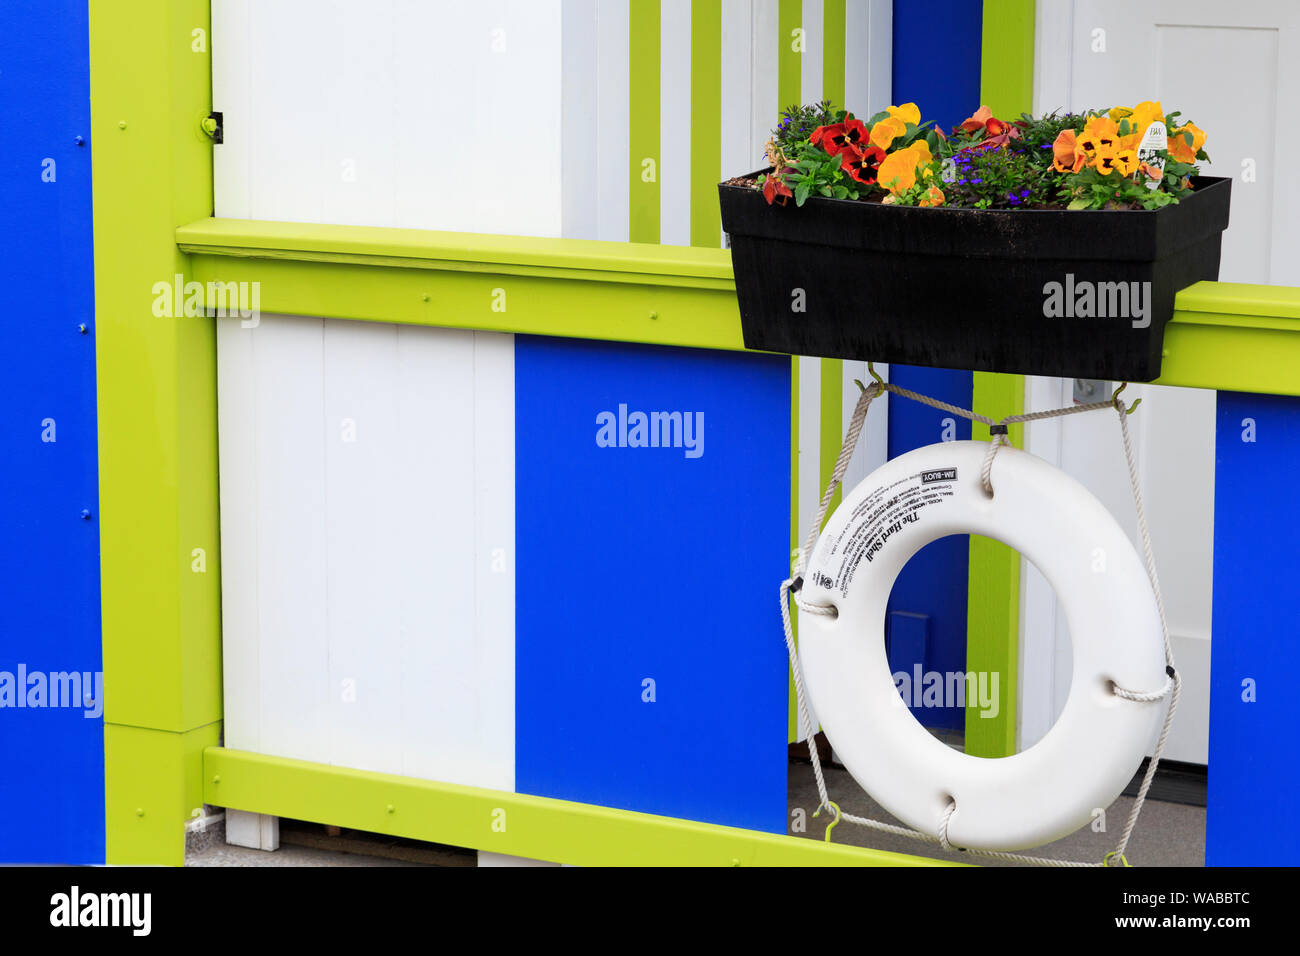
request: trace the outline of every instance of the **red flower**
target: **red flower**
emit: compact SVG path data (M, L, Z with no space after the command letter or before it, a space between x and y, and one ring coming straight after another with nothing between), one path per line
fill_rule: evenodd
M886 155L885 151L872 144L864 144L857 147L847 147L842 154L842 166L852 178L862 184L869 185L876 183L877 179L877 168Z
M1012 139L1020 138L1020 129L1010 123L993 117L988 106L983 105L957 128L976 135L983 129L984 135L979 145L1004 146Z
M793 196L793 192L783 180L774 174L768 174L763 189L763 193L769 205L775 203L784 205L787 199Z
M869 137L869 131L863 122L852 117L841 123L818 127L811 136L809 141L832 156L847 148L859 148L859 144L866 143Z

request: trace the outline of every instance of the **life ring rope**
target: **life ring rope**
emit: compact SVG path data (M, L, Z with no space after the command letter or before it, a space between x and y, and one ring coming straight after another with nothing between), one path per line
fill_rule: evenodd
M791 577L780 583L780 603L784 634L790 662L800 725L810 739L809 752L820 801L815 817L826 809L834 815L825 837L840 820L888 833L937 844L943 849L1050 867L1105 867L1116 861L1125 866L1129 865L1124 853L1134 830L1167 740L1180 696L1182 680L1176 668L1150 536L1142 502L1139 479L1127 419L1142 399L1127 406L1119 397L1128 384L1120 384L1109 400L1010 416L997 420L884 381L869 363L868 368L874 380L869 387L858 381L860 394L828 484ZM1114 408L1119 421L1146 567L1158 611L1166 668L1166 681L1159 690L1138 691L1111 684L1111 692L1129 701L1154 702L1168 698L1169 702L1154 751L1115 850L1107 854L1101 862L1061 860L995 850L955 847L948 839L948 825L958 806L951 797L937 824L937 835L844 812L829 796L817 748L810 740L815 731L807 703L807 695L793 633L789 604L793 601L804 614L836 616L836 608L802 600L803 577L835 493L840 487L861 434L871 402L886 391L989 426L992 438L982 464L980 480L986 494L993 497L992 466L999 449L1008 442L1007 425Z

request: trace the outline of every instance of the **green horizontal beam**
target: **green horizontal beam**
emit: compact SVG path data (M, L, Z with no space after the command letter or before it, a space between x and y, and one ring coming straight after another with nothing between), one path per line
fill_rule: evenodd
M206 218L176 229L176 239L181 251L195 254L361 264L371 266L618 281L734 291L730 251L637 243L510 236L408 229Z
M1300 288L1212 282L1200 282L1177 294L1175 319L1166 327L1162 373L1156 384L1271 394L1300 395Z
M785 866L880 865L944 866L947 862L796 837L728 827L547 798L440 783L213 747L204 750L204 800L217 806L543 860L589 866L628 865Z
M721 249L452 233L390 228L206 219L176 229L178 249L191 256L192 278L200 282L259 282L261 312L267 312L731 350L744 349L729 252ZM1300 288L1202 282L1178 293L1175 316L1166 329L1163 373L1157 384L1300 396Z

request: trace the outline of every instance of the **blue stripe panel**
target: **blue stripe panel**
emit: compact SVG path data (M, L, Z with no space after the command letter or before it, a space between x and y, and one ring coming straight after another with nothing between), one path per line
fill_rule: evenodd
M925 546L905 565L892 590L888 604L890 662L896 674L900 670L911 675L919 663L923 672L965 672L968 597L967 592L969 541L968 535L944 537ZM970 420L895 395L890 400L887 453L891 459L916 448L945 440L970 440ZM970 372L896 365L890 368L890 382L968 409L972 402L973 380ZM900 614L922 615L928 619L923 659L911 660L893 644L894 623ZM931 706L913 708L913 713L924 726L956 730L964 727L964 709L958 706Z
M5 221L0 258L0 281L6 293L6 316L0 327L0 674L0 862L104 862L103 728L95 679L101 669L98 553L97 464L89 117L88 24L86 0L53 0L38 4L5 4L0 20L0 199ZM96 698L88 709L82 697Z
M1217 404L1212 643L1206 865L1300 865L1300 823L1294 811L1294 796L1300 784L1295 737L1300 724L1300 700L1294 675L1300 671L1300 511L1294 483L1300 472L1300 398L1219 392Z
M916 102L925 120L933 120L946 131L972 114L979 105L983 3L979 0L893 0L892 102ZM915 663L928 671L964 671L966 655L968 536L955 536L936 541L921 550L903 569L891 594L889 606L891 624L896 612L925 615L929 620L924 660L910 662L891 648L891 665L912 674ZM946 413L895 396L890 402L888 454L890 458L944 439ZM973 379L971 372L891 365L890 382L968 408L972 401ZM924 726L957 729L964 727L963 709L931 707L913 711ZM970 423L956 417L953 440L970 439Z
M775 832L785 831L788 667L780 624L777 588L789 567L790 363L785 357L521 336L516 338L516 786L520 792ZM692 422L689 438L704 438L694 449L672 428L659 447L639 447L638 413L679 411Z

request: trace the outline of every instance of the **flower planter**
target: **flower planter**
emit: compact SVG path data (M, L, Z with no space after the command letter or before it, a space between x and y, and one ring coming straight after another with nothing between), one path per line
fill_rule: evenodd
M722 223L729 236L745 345L749 348L795 354L1003 372L1126 381L1151 381L1160 375L1164 327L1173 314L1175 293L1197 281L1218 278L1221 236L1229 221L1230 179L1202 176L1193 178L1194 193L1160 210L1091 211L1046 209L1000 210L906 207L864 201L809 198L803 206L768 204L759 190L735 185L720 185Z

